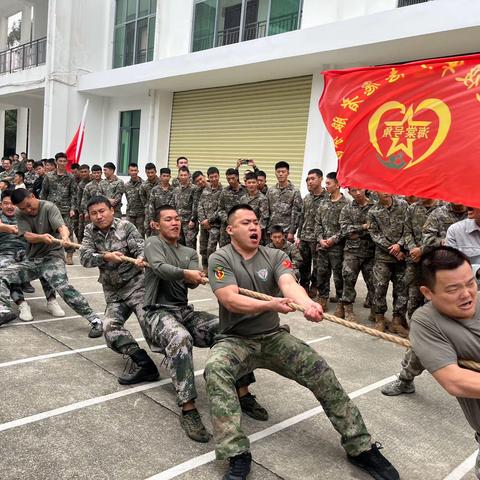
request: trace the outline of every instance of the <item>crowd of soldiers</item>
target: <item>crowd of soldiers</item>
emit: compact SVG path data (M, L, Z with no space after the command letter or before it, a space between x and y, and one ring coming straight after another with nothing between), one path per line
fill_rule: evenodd
M196 250L198 245L204 272L208 270L208 259L217 249L229 243L229 236L226 232L227 214L232 207L240 203L250 205L257 215L262 229L262 244L285 252L290 258L299 282L307 291L328 312L329 303L336 303L335 315L357 323L358 317L353 308L356 297L356 282L361 271L368 291L363 306L370 310L369 320L375 323L375 328L404 336L408 335L408 319L423 302L418 283L418 264L425 247L443 245L448 226L467 217L467 207L436 200L397 196L353 187L348 188L349 198L341 191L335 172L327 173L324 188L321 169L310 169L306 178L308 193L302 200L300 192L289 180L289 163L281 161L275 165L276 186L267 186L265 172L259 169L253 160L240 160L225 172L226 186L221 185L221 174L216 166L203 171L190 172L187 157L179 157L176 162L178 173L174 180L170 168L161 168L159 172L153 162L145 165L146 180L140 178L138 164L128 165L129 181L125 183L115 175L116 166L110 162L93 166L73 164L68 174L66 154L58 153L54 158L33 162L24 153L3 158L0 176L0 189L27 188L39 199L50 201L58 207L73 241L73 232L80 243L83 239L85 226L90 221L86 206L92 197L102 195L110 200L117 218L122 218L122 199L126 196L126 219L136 227L142 238L155 235L156 212L163 205L175 206L181 219L180 243ZM392 282L392 319L386 318L388 288ZM73 264L73 248L66 248L66 264ZM242 184L238 170L243 165L247 167ZM330 295L330 279L333 275L335 294Z

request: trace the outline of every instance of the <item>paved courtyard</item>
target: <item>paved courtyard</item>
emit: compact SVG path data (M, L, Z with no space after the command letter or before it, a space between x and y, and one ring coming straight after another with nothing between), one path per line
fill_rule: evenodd
M0 328L0 476L1 480L100 479L119 480L220 479L226 464L214 461L213 442L200 444L190 441L181 430L173 389L160 355L153 357L161 372L161 381L130 387L119 386L116 376L123 371L125 360L105 347L103 339L88 339L88 322L79 317L60 300L68 315L60 320L49 316L39 282L35 281L36 293L30 296L35 320L30 323L14 322ZM392 398L380 394L380 387L394 379L404 350L400 347L325 321L320 324L309 323L297 312L281 318L291 327L291 332L308 343L327 360L361 411L374 440L383 443L385 454L399 470L402 479L473 479L473 455L477 448L473 433L455 400L447 395L426 373L416 381L417 394ZM268 422L258 422L246 417L242 425L252 441L253 466L251 480L296 479L370 479L348 464L336 433L311 393L298 385L269 371L259 370L252 391L271 414ZM95 311L103 313L105 304L95 269L85 269L78 265L67 267L72 284L85 294ZM209 430L210 426L202 369L209 351L195 348L194 355L199 396L197 404ZM209 287L205 286L191 292L190 299L197 309L218 312L217 303ZM141 344L145 346L137 320L133 316L126 324ZM368 311L361 306L363 299L361 294L355 308L366 325Z

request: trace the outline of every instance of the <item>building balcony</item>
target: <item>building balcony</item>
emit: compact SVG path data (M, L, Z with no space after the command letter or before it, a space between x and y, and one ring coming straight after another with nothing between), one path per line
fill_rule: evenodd
M46 45L47 41L46 37L37 39L0 52L0 74L11 73L39 66L45 64L46 60Z

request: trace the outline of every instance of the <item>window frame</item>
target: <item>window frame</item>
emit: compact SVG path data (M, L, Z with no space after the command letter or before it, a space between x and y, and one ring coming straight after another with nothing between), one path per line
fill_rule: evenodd
M128 164L133 163L138 163L139 148L140 142L140 135L142 115L142 109L136 109L134 110L119 111L118 137L117 168L118 175L123 176L128 175ZM128 156L126 162L122 162L122 155L123 151L122 146L122 138L124 131L128 131L128 139L129 143ZM136 158L132 158L132 145L133 131L138 131L138 141L137 145ZM130 126L126 127L122 125L122 115L130 112ZM139 112L139 120L138 127L132 125L133 113ZM125 165L125 171L123 168Z

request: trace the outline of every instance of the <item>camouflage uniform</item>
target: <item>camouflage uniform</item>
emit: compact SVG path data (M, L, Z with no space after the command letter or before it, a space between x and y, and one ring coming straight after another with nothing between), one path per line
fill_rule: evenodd
M34 183L37 178L38 177L33 169L31 171L27 172L25 172L24 181L25 185L27 189L32 190L33 186Z
M221 247L230 243L230 238L226 231L227 223L227 219L228 213L234 206L239 204L242 196L245 195L246 191L245 187L242 185L240 185L238 190L234 191L229 184L221 193L219 198L218 213L221 222L220 233L220 247Z
M73 242L74 227L73 220L70 216L70 211L75 211L78 209L77 204L77 183L74 176L71 174L60 175L56 172L45 174L40 195L40 199L49 201L53 203L57 206L70 233L70 241ZM70 247L65 249L67 253L73 253L76 249Z
M195 238L194 243L196 250L197 243L197 239L199 231L198 208L200 197L204 189L194 185L193 198L193 202L191 220L194 225L191 234ZM207 240L204 229L200 233L200 238L199 242L200 250L200 254L202 258L202 266L203 264L203 259L206 258L206 248Z
M315 236L315 220L319 205L328 198L327 192L323 189L321 193L317 195L310 193L303 199L303 205L302 212L300 216L299 225L297 235L300 240L299 249L303 260L300 269L300 283L307 291L311 288L318 288L317 280L318 264L317 242Z
M145 225L146 229L150 230L150 235L154 234L149 227L151 221L157 221L157 211L161 206L166 205L170 205L175 207L174 188L170 185L165 191L160 184L152 188L149 197L147 204L145 208Z
M86 211L82 210L83 202L83 195L86 187L90 181L89 179L83 179L78 182L77 187L77 197L78 219L78 225L76 233L77 239L80 244L83 240L85 225L85 218L84 218Z
M142 184L139 191L140 198L144 209L144 214L146 219L146 209L151 191L154 187L160 185L161 182L159 177L157 175L152 183L148 178ZM144 228L146 236L151 236L151 230L149 225L145 221Z
M208 264L208 257L216 250L220 235L220 220L218 211L219 209L218 204L220 195L223 187L220 184L219 187L214 191L211 186L206 186L200 196L198 207L198 220L200 224L203 221L208 219L211 229L207 230L201 226L200 229L201 233L200 238L200 252L205 251L207 255L202 255L202 264L205 268Z
M284 244L282 248L280 248L290 259L292 263L295 275L298 281L300 278L300 271L302 266L303 260L299 250L295 243L289 242L285 240ZM272 242L267 245L268 248L276 249L275 245Z
M369 200L366 205L361 206L355 201L343 208L340 215L340 222L342 235L346 238L344 250L344 258L342 272L344 286L342 299L342 303L349 304L353 304L356 297L355 287L358 276L361 270L368 292L368 297L373 298L374 292L373 273L375 246L367 230L363 229L363 225L368 223L368 212L373 207L373 202Z
M429 215L440 207L437 203L427 209L420 200L410 205L409 204L406 214L404 230L404 239L405 249L409 251L416 247L423 248L422 231ZM409 319L414 311L424 303L424 298L420 291L419 276L419 263L414 262L408 254L406 261L405 283L407 287L408 299L407 315Z
M122 217L122 213L121 209L122 205L122 198L125 191L125 185L123 181L114 175L110 180L104 179L100 181L99 188L100 188L99 193L109 199L114 201L114 213L115 217L120 218Z
M192 218L195 187L190 183L185 186L179 185L174 191L174 201L177 212L179 214L181 221L181 234L179 242L184 245L191 248L196 249L196 237L194 229L189 229L188 225Z
M453 209L452 204L447 204L438 208L428 216L422 231L422 241L424 246L439 246L444 244L447 230L452 224L467 218L467 212L455 212Z
M23 237L18 235L0 232L0 269L3 270L11 265L15 265L24 259L26 254L27 244ZM10 284L10 289L12 300L16 303L25 299L20 284ZM44 279L43 277L40 277L40 281L47 300L51 299L56 297L55 292ZM0 220L2 224L9 225L18 225L15 216L9 217L2 213L0 213Z
M97 182L96 180L91 180L93 181L88 182L85 187L81 199L80 210L84 215L88 214L87 210L87 206L90 199L95 196L101 195L101 180Z
M269 188L267 194L270 212L269 219L269 230L272 226L279 225L285 233L295 234L299 225L299 221L302 208L302 200L300 192L295 188L293 184L289 181L287 186L282 188L278 185Z
M259 221L262 232L265 232L269 222L269 210L268 201L265 195L259 192L253 197L246 192L240 199L238 203L250 205L253 209Z
M133 224L125 220L115 218L109 230L105 233L92 224L86 225L84 241L80 250L80 261L83 266L89 268L98 267L100 271L100 276L98 280L102 285L107 306L103 323L104 336L108 347L120 354L130 355L140 348L130 332L123 326L132 313L136 315L139 322L143 321L144 277L143 272L132 264L127 262L120 263L106 262L102 259L102 252L117 251L132 258L143 257L144 243L143 238Z
M125 185L125 193L127 200L126 219L136 227L142 238L144 237L145 231L145 212L144 205L141 198L140 190L144 182L140 177L135 183L130 179Z
M5 170L1 172L0 173L0 181L5 180L9 180L7 181L13 182L15 172L12 167L12 171L11 169L9 173Z
M387 310L386 296L390 279L393 284L393 314L405 318L407 306L407 291L405 281L405 261L399 261L387 251L392 244L404 245L403 235L406 211L409 204L402 199L392 197L393 204L388 208L378 203L371 208L368 215L369 232L375 244L374 280L375 284L374 305L375 313L384 315Z
M328 198L319 204L315 218L315 237L318 243L321 240L333 239L334 244L329 248L325 249L318 247L318 269L317 274L318 294L320 298L328 299L330 290L330 277L332 272L337 296L340 300L343 295L343 279L342 275L343 255L345 240L340 227L340 214L343 208L351 203L341 193L341 197L335 202Z

